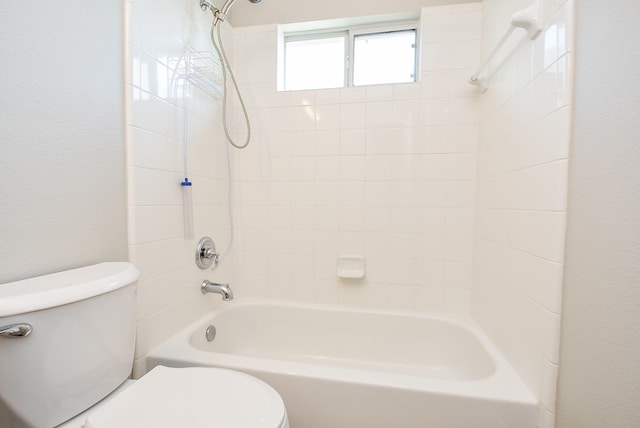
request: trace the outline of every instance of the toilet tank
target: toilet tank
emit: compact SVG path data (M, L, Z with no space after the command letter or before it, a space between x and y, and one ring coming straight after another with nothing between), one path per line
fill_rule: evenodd
M0 285L0 329L13 324L29 324L33 331L26 337L0 337L0 427L53 427L82 412L107 395L130 376L134 356L136 316L135 308L135 284L139 274L133 265L123 262L109 262Z

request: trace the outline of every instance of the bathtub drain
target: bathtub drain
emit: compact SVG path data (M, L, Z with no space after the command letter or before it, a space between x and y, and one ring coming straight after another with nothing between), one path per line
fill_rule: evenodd
M213 341L216 335L216 329L213 325L209 325L206 330L206 338L209 342Z

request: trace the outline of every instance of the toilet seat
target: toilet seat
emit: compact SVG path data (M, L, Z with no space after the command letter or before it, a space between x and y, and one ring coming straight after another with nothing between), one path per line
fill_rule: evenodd
M157 366L122 393L88 416L84 426L90 428L188 427L193 428L215 427L236 428L287 428L288 424L285 407L281 398L273 388L264 382L246 374L224 369L199 367L185 368L173 368Z

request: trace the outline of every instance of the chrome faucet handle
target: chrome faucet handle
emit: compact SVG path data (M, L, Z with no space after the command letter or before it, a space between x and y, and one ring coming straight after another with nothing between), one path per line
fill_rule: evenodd
M219 261L220 253L217 252L214 241L209 237L203 237L199 242L196 251L195 257L196 265L201 269L207 269L213 265L214 269L218 265Z
M21 337L25 337L29 335L33 331L33 327L27 323L16 323L18 324L13 324L0 327L0 337L16 338Z
M203 258L208 259L212 259L215 265L218 262L220 254L213 249L212 248L208 248L203 251L202 256Z

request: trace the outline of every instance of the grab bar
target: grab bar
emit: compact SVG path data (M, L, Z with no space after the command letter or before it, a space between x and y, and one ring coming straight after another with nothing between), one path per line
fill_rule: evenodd
M9 325L0 327L0 337L16 338L21 337L26 337L32 333L33 328L30 324L26 323L18 323Z
M481 74L508 39L516 28L522 28L526 30L530 39L533 40L539 35L542 30L538 17L540 14L540 8L537 0L530 6L513 14L511 20L509 29L505 33L474 75L469 78L468 83L478 86L482 92L486 91L488 87L488 77L481 76Z

